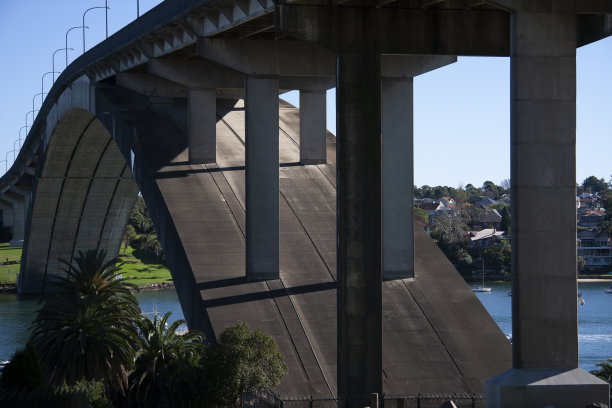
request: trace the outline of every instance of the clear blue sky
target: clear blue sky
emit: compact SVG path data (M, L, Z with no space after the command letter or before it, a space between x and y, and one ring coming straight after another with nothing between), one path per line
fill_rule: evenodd
M446 185L456 187L461 183L479 185L488 179L498 184L509 176L509 58L465 58L452 65L416 78L414 84L415 141L415 184ZM52 55L55 50L65 47L65 33L71 27L81 25L83 13L87 8L104 6L104 0L27 0L0 0L0 38L4 39L1 51L3 55L0 66L0 160L6 159L5 153L12 150L21 127L25 125L25 114L32 109L32 97L41 91L41 76L52 69ZM612 172L612 37L578 49L577 68L578 73L577 128L577 182L591 175L608 180ZM109 35L117 31L136 17L137 0L108 0ZM94 9L86 14L86 44L87 50L105 38L104 9ZM68 47L75 48L69 54L69 62L82 53L82 29L76 29L69 32ZM335 93L332 89L328 93L328 128L335 133ZM141 14L158 4L160 0L139 0ZM59 51L55 59L56 70L65 69L65 52ZM51 86L51 75L46 75L44 86L45 93ZM287 97L293 103L297 102L296 92ZM35 98L35 110L40 106L40 95ZM0 161L0 174L4 172L5 163ZM12 162L12 153L8 153L9 167ZM28 114L28 125L33 121Z

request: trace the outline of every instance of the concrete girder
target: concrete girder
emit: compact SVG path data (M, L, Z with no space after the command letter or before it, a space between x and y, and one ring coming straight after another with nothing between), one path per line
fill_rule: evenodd
M335 77L336 58L333 52L311 43L291 41L233 40L198 38L198 55L246 74L257 75L299 76L315 77L319 76L328 77Z
M8 210L12 210L13 207L13 203L11 202L0 199L0 210L4 210L2 211Z
M30 185L12 185L9 191L16 193L24 197L24 199L29 199L30 194L31 196L32 186Z
M13 191L9 192L6 192L1 195L2 199L9 202L14 205L24 205L24 202L25 198L23 194L17 193Z
M185 86L155 75L144 73L120 73L116 75L116 84L146 96L156 96L178 98L186 98L188 93L188 88Z
M186 61L182 60L156 59L152 59L147 66L150 73L190 88L240 88L244 87L244 77L241 73L211 61L205 60L192 60Z
M504 11L479 10L414 9L341 7L332 8L290 4L280 4L275 8L277 29L303 40L316 42L330 49L337 50L342 42L342 48L348 52L358 52L363 45L360 41L351 40L362 36L357 31L357 22L364 21L371 25L382 23L380 30L370 31L379 35L371 35L370 42L376 45L378 51L383 54L508 56L510 51L510 14ZM460 33L456 28L461 27ZM351 32L352 27L356 28Z

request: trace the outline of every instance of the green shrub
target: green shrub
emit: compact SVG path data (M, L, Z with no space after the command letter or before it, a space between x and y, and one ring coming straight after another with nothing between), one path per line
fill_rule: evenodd
M40 361L35 349L32 344L28 342L23 350L19 350L14 353L9 363L5 366L1 380L1 384L3 388L23 388L31 390L35 389L43 384L43 373Z

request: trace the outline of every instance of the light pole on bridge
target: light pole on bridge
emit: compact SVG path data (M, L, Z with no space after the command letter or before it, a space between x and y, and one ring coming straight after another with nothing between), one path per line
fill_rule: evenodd
M8 170L8 155L11 153L13 153L14 157L14 162L15 160L15 149L11 150L13 151L8 151L5 156L5 160L6 164L5 171L6 173Z
M89 28L85 25L85 15L90 11L96 9L106 9L106 13L107 12L109 8L106 4L105 6L100 6L88 8L83 14L82 19L82 25L83 47L83 52L84 54L86 49L85 34L85 28ZM108 29L107 27L106 37L108 37Z
M26 126L25 124L26 130L26 135L27 137L28 129L28 116L31 112L32 116L32 125L34 121L34 113L37 111L33 110L28 112L27 111L25 118Z
M19 131L18 134L18 139L20 143L20 147L21 145L21 131L28 126L26 125L27 126L22 126Z
M56 50L55 50L52 57L52 71L51 71L53 74L53 83L55 82L55 78L54 74L58 72L55 72L54 63L54 58L56 53L60 51L66 50L66 53L68 49L73 50L73 48L61 48Z
M58 73L60 72L50 71L43 74L41 80L41 93L44 93L44 77L49 74L53 74Z
M65 48L66 68L68 65L68 35L71 30L76 29L84 28L83 29L88 28L90 27L82 26L75 26L68 29L65 35ZM71 50L73 49L71 48L70 48Z
M19 152L20 150L19 145L16 149L15 147L15 143L20 142L20 140L15 140L13 146L14 157L14 161L16 160L15 156L15 152Z
M32 100L32 112L36 111L35 110L35 100L37 96L41 95L41 106L42 108L43 99L44 101L43 96L47 93L42 92L35 94ZM34 115L32 119L34 122Z

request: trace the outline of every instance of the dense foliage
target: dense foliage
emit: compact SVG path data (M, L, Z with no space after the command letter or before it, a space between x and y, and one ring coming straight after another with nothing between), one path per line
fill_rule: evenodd
M430 224L432 237L450 260L464 276L471 276L473 272L482 269L498 271L503 274L509 274L511 266L511 251L508 239L511 233L511 211L509 203L510 180L503 180L499 185L487 180L479 187L469 184L455 188L444 186L414 186L414 196L417 201L414 213L416 219ZM608 182L603 178L590 176L577 186L577 194L587 193L596 194L606 212L600 231L612 235L612 178ZM501 222L497 229L506 232L506 239L486 248L469 245L468 231L478 230L493 227L484 225L480 221L485 212L495 210L501 215ZM420 208L418 202L423 199L439 200L444 197L454 199L452 216L428 216L428 212ZM579 258L577 267L581 271L580 262Z
M63 260L62 274L53 280L53 290L47 294L32 326L31 338L24 351L17 352L5 369L1 386L6 389L23 388L33 390L43 385L56 394L86 392L91 406L96 408L127 407L207 407L236 403L244 391L268 388L278 385L287 370L283 357L273 339L260 331L251 332L245 322L240 322L222 332L217 346L204 346L204 335L194 330L181 334L176 330L185 322L179 319L168 326L169 313L152 320L142 315L138 304L132 293L135 287L117 276L116 259L107 260L106 252L93 250L79 253L72 263Z
M124 235L123 240L125 247L129 245L138 250L144 251L148 253L160 256L160 260L164 261L163 250L159 240L145 203L143 197L139 195L136 200L128 221Z

